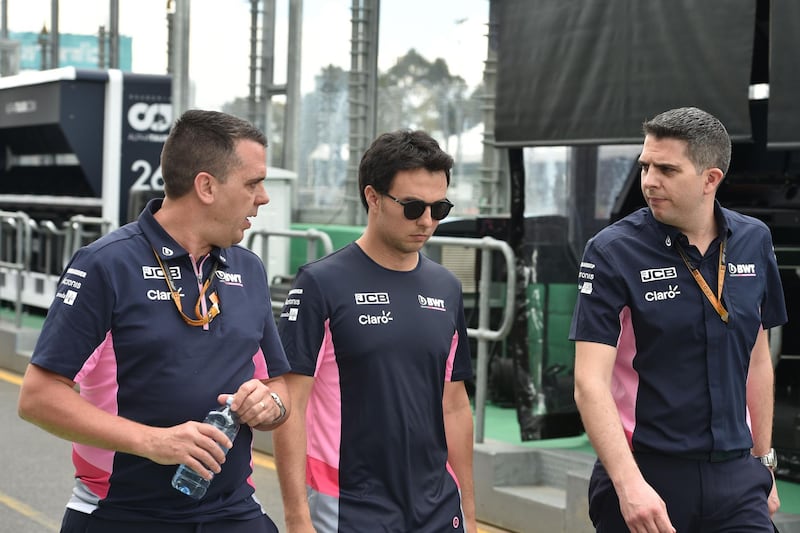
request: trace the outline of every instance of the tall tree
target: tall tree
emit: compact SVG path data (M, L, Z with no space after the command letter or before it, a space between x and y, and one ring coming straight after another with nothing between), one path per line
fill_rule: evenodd
M386 72L378 76L378 114L377 121L379 132L402 128L423 129L434 135L446 139L450 136L463 131L468 88L463 78L450 73L447 63L441 58L430 61L411 48L405 55L398 58L396 63Z

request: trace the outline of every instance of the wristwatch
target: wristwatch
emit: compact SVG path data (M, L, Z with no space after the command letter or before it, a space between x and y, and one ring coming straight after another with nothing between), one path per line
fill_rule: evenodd
M777 466L777 457L774 448L771 448L767 454L760 456L756 456L764 466L774 470Z
M279 416L275 418L272 422L273 424L278 422L283 419L286 415L286 408L278 394L274 392L270 392L270 395L279 408L280 412Z

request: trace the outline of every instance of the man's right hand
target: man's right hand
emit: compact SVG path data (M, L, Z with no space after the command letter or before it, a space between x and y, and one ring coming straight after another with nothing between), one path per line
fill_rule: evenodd
M209 424L195 421L190 421L179 425L167 428L151 428L151 434L146 445L145 457L159 464L165 465L176 464L184 464L207 479L211 479L212 475L221 472L221 466L225 461L225 454L220 446L230 449L232 444L229 438L217 428Z
M672 525L668 515L665 503L658 494L644 479L640 478L638 482L630 483L622 488L617 488L621 513L631 533L675 533L676 529Z

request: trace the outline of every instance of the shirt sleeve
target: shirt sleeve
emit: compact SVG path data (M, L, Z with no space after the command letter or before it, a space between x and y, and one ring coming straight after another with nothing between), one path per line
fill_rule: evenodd
M772 240L767 229L767 234L763 240L766 271L766 278L765 289L761 304L762 325L765 330L774 327L785 324L788 320L783 289Z
M266 367L259 370L259 365L256 361L256 371L254 377L258 379L273 378L286 373L290 371L290 367L279 336L273 313L269 312L266 316L262 338L260 342L260 347ZM271 310L271 295L267 286L267 301Z
M57 285L55 297L50 307L31 359L31 363L74 380L95 349L103 342L111 328L115 294L98 253L83 247L74 255L60 277Z
M578 274L578 293L569 335L570 340L596 342L616 347L620 332L620 313L627 304L627 291L625 283L620 274L621 269L610 260L607 248L600 247L596 239L592 239L587 244Z
M467 331L465 315L463 305L463 297L459 287L459 295L453 348L455 352L452 366L452 370L449 374L449 381L461 381L473 379L472 359Z
M316 370L317 360L323 341L329 316L322 293L316 280L305 268L301 268L288 295L280 316L278 327L280 338L292 372L309 376L313 376Z

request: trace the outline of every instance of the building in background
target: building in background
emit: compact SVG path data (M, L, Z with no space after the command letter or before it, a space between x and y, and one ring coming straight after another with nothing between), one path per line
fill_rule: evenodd
M59 37L59 66L72 66L83 69L91 69L104 68L108 67L109 47L108 42L103 42L98 35L85 35L61 33ZM30 70L41 70L52 66L46 63L50 59L47 51L49 35L45 30L41 32L9 32L9 40L19 42L19 58L18 67L19 71ZM120 36L119 41L119 68L124 71L132 72L132 37Z

